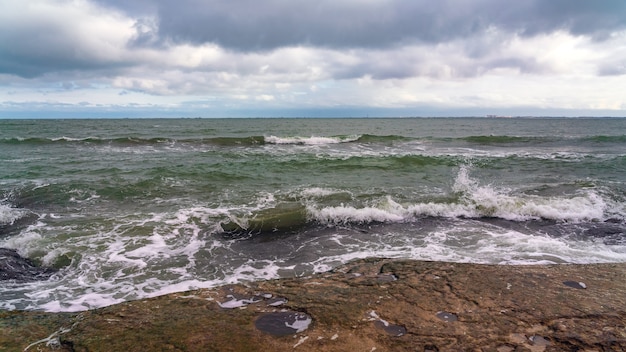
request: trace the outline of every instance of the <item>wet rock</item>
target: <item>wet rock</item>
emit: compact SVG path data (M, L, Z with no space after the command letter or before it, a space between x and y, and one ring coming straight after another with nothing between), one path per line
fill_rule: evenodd
M15 250L3 248L0 248L0 281L6 280L25 281L30 281L46 279L53 274L55 270L48 268L37 267L31 260L21 257Z
M59 331L58 340L77 351L159 351L169 348L181 351L496 351L626 351L626 263L617 264L505 266L413 261L370 258L353 262L329 272L307 277L256 282L207 290L194 290L77 313L52 314L28 312L0 312L0 346L8 351L18 351ZM587 290L573 289L563 284L573 278L586 284ZM400 279L389 283L377 281L380 273L392 273ZM245 300L254 301L239 309L223 309L220 304L236 305ZM44 342L32 346L28 351L53 351ZM280 306L271 305L274 299L283 302Z
M585 289L587 288L586 284L582 282L572 281L564 281L563 283L564 285L572 288L581 289Z
M311 317L304 313L288 311L283 312L274 312L261 315L255 322L255 327L262 332L275 336L283 336L292 335L306 330L312 321Z
M239 308L244 307L244 306L262 301L261 297L255 296L250 297L246 296L242 296L237 294L230 294L225 297L229 300L222 302L217 302L220 307L228 309Z
M544 338L544 337L536 335L532 335L534 336L530 336L529 339L532 344L532 345L539 346L547 346L550 344L549 341Z
M452 313L441 311L440 311L436 313L436 317L446 322L454 322L458 320L458 316Z
M280 306L287 303L288 301L286 298L282 297L276 297L268 300L267 303L268 306L274 306L272 307Z
M385 320L379 317L375 311L371 311L369 315L374 321L374 325L375 327L384 331L388 334L392 336L399 337L405 335L408 330L403 326L392 324Z
M383 321L375 321L374 324L377 328L381 329L391 336L399 337L405 335L407 331L405 327L399 325L391 324L387 323L386 325Z
M381 283L392 282L398 280L397 276L396 276L393 274L379 274L377 277L377 281Z

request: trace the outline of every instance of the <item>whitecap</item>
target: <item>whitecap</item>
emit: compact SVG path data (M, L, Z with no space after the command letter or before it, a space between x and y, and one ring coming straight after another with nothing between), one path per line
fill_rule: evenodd
M15 208L9 205L5 204L0 204L0 225L8 225L13 224L17 220L24 216L27 212L23 209Z
M280 137L272 135L264 137L265 142L269 144L284 144L307 145L317 145L334 144L350 142L357 141L360 137L359 135L355 135L339 137L326 137L318 136L304 137L300 136L288 137Z

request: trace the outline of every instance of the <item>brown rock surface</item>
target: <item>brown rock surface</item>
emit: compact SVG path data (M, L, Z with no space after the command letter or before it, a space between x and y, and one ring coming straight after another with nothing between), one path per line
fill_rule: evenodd
M5 351L235 351L589 351L626 351L626 264L561 265L549 266L501 266L378 259L368 259L349 264L327 273L305 278L285 279L172 294L151 299L130 302L80 313L0 312L0 350ZM278 336L257 330L264 323L277 324L274 317L291 316L293 334ZM256 322L267 313L285 310L304 314L275 314Z

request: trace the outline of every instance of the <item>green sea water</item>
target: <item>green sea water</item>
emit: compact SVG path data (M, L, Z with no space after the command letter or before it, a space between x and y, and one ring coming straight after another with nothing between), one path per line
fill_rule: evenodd
M626 119L511 118L304 119L164 119L0 120L0 248L10 248L39 265L59 269L50 279L27 282L4 282L0 290L0 308L75 311L176 291L238 282L305 275L329 269L352 259L376 256L429 260L505 264L626 262Z

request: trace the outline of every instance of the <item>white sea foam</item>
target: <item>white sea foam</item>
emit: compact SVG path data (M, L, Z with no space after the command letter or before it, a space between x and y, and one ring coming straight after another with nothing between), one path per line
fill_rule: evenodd
M307 329L310 324L312 320L308 315L301 313L295 313L295 319L293 323L289 324L290 323L285 323L286 326L296 330L297 333L301 332ZM294 347L295 347L304 341L302 340Z
M238 283L244 281L271 280L280 277L279 271L287 269L293 269L294 266L285 267L280 265L278 261L274 260L248 260L247 262L239 265L235 268L231 269L231 272L223 279L227 283Z
M26 211L22 209L12 207L8 205L4 204L0 204L0 225L12 224L18 219L22 217L26 214Z
M350 206L339 206L337 207L327 207L320 209L310 207L307 209L309 216L319 222L326 224L338 225L354 223L359 224L373 222L393 222L405 220L401 214L395 214L394 212L374 207L357 208Z
M67 241L48 240L47 231L58 232L59 228L49 229L45 216L18 235L5 240L0 246L19 249L23 255L45 251L46 255L38 254L44 263L54 263L56 258L70 250L80 251L81 257L50 280L35 283L24 289L24 298L9 298L9 294L19 296L16 288L0 287L0 309L42 309L50 311L78 311L100 307L131 299L137 299L200 288L211 288L219 285L297 276L326 271L352 260L373 257L404 258L423 260L503 264L626 262L626 245L609 245L593 239L576 241L533 234L526 234L490 225L479 218L490 216L519 221L527 219L544 218L571 222L601 219L612 206L596 189L587 189L573 196L547 197L514 193L510 190L481 184L470 177L468 169L462 169L457 176L453 191L457 196L450 202L422 202L398 201L391 196L385 196L377 203L361 207L352 205L330 206L320 205L325 196L343 192L339 190L313 187L300 191L310 219L332 226L326 229L330 234L313 236L281 254L234 247L238 240L219 240L219 222L238 214L250 214L277 204L283 195L263 192L247 206L218 207L192 206L161 213L133 214L117 218L111 228L96 228L93 234L79 236ZM423 230L413 228L424 217L448 218L435 228ZM380 222L381 231L351 232L349 224L371 225Z
M259 298L251 297L253 298L243 299L237 299L235 296L231 295L227 295L228 301L222 302L218 302L218 304L221 308L225 308L229 309L238 308L251 304L256 303L261 301L261 299Z
M85 253L80 266L65 272L50 282L38 282L28 289L27 307L52 311L78 311L105 306L130 299L146 298L164 294L202 288L211 288L219 285L302 275L303 268L309 273L326 271L340 264L357 259L372 257L405 258L424 260L502 264L617 262L626 261L626 246L607 246L601 242L587 241L578 242L544 236L531 235L503 229L470 219L458 219L448 223L447 227L425 232L395 230L391 233L385 232L335 234L330 238L336 249L312 258L308 255L320 245L309 241L289 256L302 255L307 258L306 263L296 265L281 258L247 257L243 253L230 252L228 248L221 248L235 256L222 264L221 275L214 276L197 272L196 267L185 264L169 271L173 275L169 275L161 269L151 268L162 266L161 262L186 252L195 253L205 245L210 251L220 249L212 246L213 238L197 239L191 250L181 243L168 241L178 237L164 233L148 237L143 246L132 250L124 250L130 243L109 234L108 248L103 255ZM7 300L0 307L7 309L24 308L24 300ZM148 250L152 245L157 254L150 254Z
M41 249L39 243L41 241L42 237L39 232L39 228L46 226L43 222L38 222L35 224L31 225L23 231L18 235L9 237L3 241L0 241L0 247L13 249L17 250L20 255L27 257L29 257L30 253Z
M279 137L271 135L264 137L265 142L269 144L285 144L308 145L315 145L336 144L341 143L352 142L357 140L361 137L358 135L354 135L342 137L323 137L319 136L303 137L299 136L289 137Z
M75 138L63 136L62 137L50 138L51 141L70 141L68 142L77 141L83 141L91 139L97 139L99 138L91 137L79 138Z
M336 194L347 193L344 191L326 188L316 187L310 187L312 188L307 188L301 191L301 195L305 197L310 198L324 197Z

